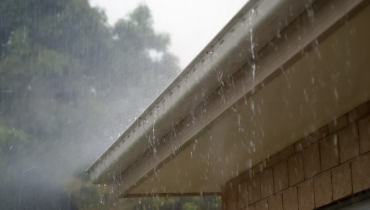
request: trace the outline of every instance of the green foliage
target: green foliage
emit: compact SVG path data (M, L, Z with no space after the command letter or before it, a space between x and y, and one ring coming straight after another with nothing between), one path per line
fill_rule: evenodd
M197 205L193 202L190 202L183 204L183 209L190 210L198 210L199 209Z
M214 197L192 198L150 198L117 200L112 188L93 185L83 172L87 165L84 155L97 158L101 150L89 151L87 155L79 153L92 144L105 144L102 140L115 133L122 132L123 124L127 127L127 115L138 114L145 105L155 98L174 77L179 70L177 58L168 52L170 41L168 34L159 34L154 31L150 10L147 6L142 5L137 8L125 19L121 19L113 27L107 24L105 14L101 10L90 7L87 0L1 0L0 9L0 172L0 188L8 190L0 192L0 200L8 200L6 206L0 206L1 209L32 209L32 206L22 207L23 200L10 195L18 194L25 199L42 188L38 187L23 195L25 191L19 191L27 181L37 186L44 185L51 189L57 188L66 192L79 209L108 209L120 206L126 209L218 209L220 200ZM163 56L160 60L153 60L148 53L153 50ZM130 105L122 108L121 101L130 100ZM45 199L53 203L58 197ZM38 202L36 209L42 208ZM44 193L48 196L54 193Z
M4 127L0 127L0 153L2 156L6 156L6 153L14 148L15 149L21 150L21 148L16 148L18 147L22 147L27 146L29 142L27 142L27 136L22 130L10 129Z

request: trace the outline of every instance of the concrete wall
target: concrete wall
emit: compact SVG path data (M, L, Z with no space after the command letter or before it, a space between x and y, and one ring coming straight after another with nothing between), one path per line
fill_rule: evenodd
M352 110L293 144L229 181L223 187L223 209L232 210L246 209L251 210L289 210L294 209L305 210L319 208L350 197L370 189L370 128L369 101Z

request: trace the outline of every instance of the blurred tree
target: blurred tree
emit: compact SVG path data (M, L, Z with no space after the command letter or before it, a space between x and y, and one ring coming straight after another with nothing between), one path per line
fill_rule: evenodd
M123 127L128 125L128 118L137 116L165 87L177 74L179 70L177 58L168 52L170 40L168 35L156 33L153 28L153 22L149 8L143 5L139 6L125 19L121 19L113 26L108 25L104 12L96 8L91 8L87 0L1 0L0 9L0 171L0 200L8 200L0 204L0 209L46 208L51 209L108 209L122 206L126 209L217 209L220 201L215 198L156 198L116 200L113 191L93 185L83 171L87 166L86 159L80 160L85 154L63 154L63 148L80 152L95 139L106 139L113 133L122 132ZM97 158L105 147L99 145L98 150L87 151ZM128 105L122 105L122 101L130 101ZM70 183L58 185L61 180ZM62 156L66 159L60 160L54 158ZM100 140L99 144L107 144ZM62 161L63 165L55 164Z

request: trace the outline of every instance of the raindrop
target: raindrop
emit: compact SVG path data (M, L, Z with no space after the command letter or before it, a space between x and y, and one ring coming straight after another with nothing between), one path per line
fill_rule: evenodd
M213 48L212 47L209 51L209 54L213 54L214 52Z
M337 101L339 98L337 88L335 86L334 91L334 95Z
M251 66L252 68L252 93L256 92L255 91L255 78L256 66L253 62Z
M251 13L249 17L249 29L250 43L251 47L250 45L250 51L252 55L252 59L255 59L255 44L253 38L253 30L252 23L255 10L253 9L252 8Z
M255 114L255 108L254 101L251 101L251 107L253 114L254 116Z
M304 92L305 101L308 102L309 101L308 96L308 95L305 88L304 88L303 92Z

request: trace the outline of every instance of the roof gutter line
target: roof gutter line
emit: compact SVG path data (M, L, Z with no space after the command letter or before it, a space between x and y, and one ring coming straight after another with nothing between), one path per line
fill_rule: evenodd
M308 3L313 3L308 0L250 0L207 46L163 92L159 96L144 112L92 166L87 170L93 182L98 183L114 179L118 175L132 164L139 158L149 149L155 146L157 141L169 132L182 120L214 92L226 80L245 64L248 60L253 59L256 52L267 44L281 31L305 10Z

